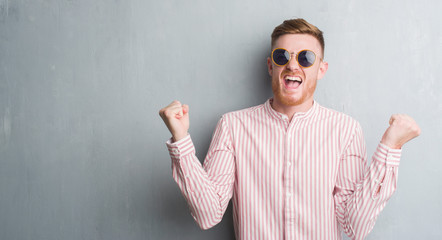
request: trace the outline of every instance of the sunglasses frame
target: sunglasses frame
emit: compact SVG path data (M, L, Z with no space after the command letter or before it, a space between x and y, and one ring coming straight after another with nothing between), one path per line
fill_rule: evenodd
M296 53L296 54L295 58L299 66L301 66L303 68L308 68L314 65L317 57L315 52L311 50L307 49L303 49ZM294 54L295 53L290 53L287 49L283 48L276 48L272 50L271 57L273 63L278 66L282 67L288 64L292 58L292 54ZM299 53L303 52L304 51L309 51L313 53L315 57L313 64L307 67L305 67L300 64L299 63L298 59ZM289 53L290 54L290 58L288 60L286 64L282 65L280 65L275 62L273 57L275 50L279 50L277 49L281 49Z

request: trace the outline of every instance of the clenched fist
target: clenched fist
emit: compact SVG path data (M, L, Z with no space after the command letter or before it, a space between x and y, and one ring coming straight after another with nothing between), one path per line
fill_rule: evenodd
M400 149L405 143L414 138L420 135L421 130L414 120L410 116L401 114L396 114L391 116L389 123L390 125L383 135L381 142L382 143L394 149Z
M159 114L168 128L172 135L173 141L178 141L183 138L187 136L189 127L189 114L188 116L189 109L188 105L183 105L178 101L174 101L164 108L159 111Z

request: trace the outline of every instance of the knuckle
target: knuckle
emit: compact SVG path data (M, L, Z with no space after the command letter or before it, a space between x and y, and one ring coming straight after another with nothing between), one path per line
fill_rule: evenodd
M412 130L414 130L412 131L418 135L420 135L421 131L421 129L417 126L413 126Z
M163 108L159 110L159 112L160 116L164 116L165 114L165 112L167 108Z
M167 117L169 117L172 113L173 112L169 109L165 109L167 110L164 110L163 114Z

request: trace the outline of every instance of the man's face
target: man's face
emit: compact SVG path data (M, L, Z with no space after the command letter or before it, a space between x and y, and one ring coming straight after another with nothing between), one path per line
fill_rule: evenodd
M276 41L272 49L279 48L283 48L292 53L290 61L284 66L275 65L269 56L267 61L269 73L272 79L272 87L274 95L274 104L284 107L299 106L308 105L313 103L313 97L316 86L317 80L323 78L328 66L326 62L321 61L322 55L322 50L319 41L311 35L303 34L287 34L279 37ZM316 55L316 59L313 65L307 68L304 68L299 65L296 59L296 54L302 50L312 50Z

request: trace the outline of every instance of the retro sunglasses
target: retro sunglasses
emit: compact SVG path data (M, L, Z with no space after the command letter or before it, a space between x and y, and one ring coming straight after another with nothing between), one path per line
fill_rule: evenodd
M300 66L304 68L306 68L310 67L314 64L316 57L315 53L313 51L309 50L302 50L297 53L296 54L295 58ZM292 54L290 52L283 48L277 48L272 51L272 55L271 55L273 63L279 66L285 66L291 60L291 56Z

